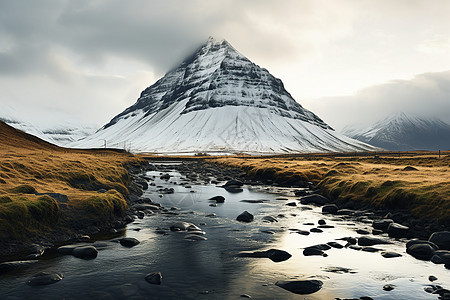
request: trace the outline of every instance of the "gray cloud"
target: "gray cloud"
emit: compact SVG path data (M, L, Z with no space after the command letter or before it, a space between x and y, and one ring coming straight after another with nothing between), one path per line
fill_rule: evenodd
M339 130L348 125L357 124L361 124L368 125L385 117L395 112L404 112L427 117L437 117L450 124L450 71L438 72L420 74L409 80L393 80L386 83L365 88L350 96L334 97L330 97L319 99L309 103L311 108L317 112L323 119Z

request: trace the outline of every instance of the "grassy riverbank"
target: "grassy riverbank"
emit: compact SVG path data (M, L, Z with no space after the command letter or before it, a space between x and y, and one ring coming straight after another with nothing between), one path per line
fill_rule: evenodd
M270 178L274 180L292 180L311 181L317 183L323 194L331 198L352 201L357 204L369 205L391 209L407 209L412 216L423 217L446 222L450 222L450 155L439 157L435 156L383 157L308 157L288 158L284 157L258 158L244 158L228 157L213 159L216 163L243 169L250 175L262 178Z
M100 226L104 223L124 214L127 206L126 199L129 193L127 186L131 180L125 165L138 164L141 160L128 154L102 150L91 151L75 150L60 148L23 133L1 123L0 136L0 239L18 239L22 240L33 237L50 234L57 230L76 230L71 226L81 227L91 225Z

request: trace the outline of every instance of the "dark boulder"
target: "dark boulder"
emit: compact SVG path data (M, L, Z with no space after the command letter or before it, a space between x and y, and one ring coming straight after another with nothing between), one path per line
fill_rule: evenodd
M431 261L436 264L450 264L450 251L446 250L438 250L436 251L435 251L433 256L431 257Z
M231 181L227 181L223 186L224 187L234 186L238 187L242 187L244 185L243 182L236 180L229 180Z
M268 258L275 262L281 262L289 259L292 255L287 252L283 250L273 249L269 249L271 250L263 251L257 251L249 253L246 252L238 254L238 256L243 257Z
M384 232L386 232L390 224L395 222L391 219L383 219L381 220L374 220L372 224L372 227L375 229L381 230Z
M443 231L439 232L436 232L431 235L429 239L430 242L432 242L438 246L440 250L450 250L450 231Z
M381 255L385 258L392 258L401 257L402 255L398 253L394 252L386 251L382 252L381 251Z
M248 223L253 221L254 220L254 216L250 213L248 211L244 211L244 212L237 216L236 220L242 222L246 222Z
M147 275L146 275L145 279L148 283L153 284L160 285L162 282L162 276L161 272L154 272Z
M122 246L130 248L135 246L139 244L140 243L137 239L129 237L127 237L119 239L119 241Z
M93 246L81 246L73 249L72 254L74 256L78 258L87 259L92 259L96 258L98 254L98 250Z
M224 203L225 199L223 196L215 196L211 198L208 200L215 201L217 203Z
M327 204L329 205L324 205L322 208L322 213L327 214L336 214L339 209L335 204Z
M40 272L32 277L31 279L27 281L27 284L33 286L47 285L55 283L59 281L63 278L63 274L55 273L44 272Z
M390 242L382 239L369 237L360 237L358 240L358 245L361 246L371 246L381 244L390 244Z
M430 260L433 256L436 250L429 244L428 243L424 243L420 244L421 243L418 243L414 244L409 247L407 247L406 252L412 256L418 259L423 260Z
M23 261L16 261L6 262L0 263L0 274L6 273L14 270L26 267L30 265L38 262L38 260L25 260Z
M296 294L310 294L314 293L318 291L322 288L323 282L318 280L302 280L298 281L277 281L275 284L280 287L289 291Z
M398 238L407 237L409 232L409 227L396 223L391 223L388 225L387 232L390 237Z
M301 204L308 205L306 204L324 205L329 203L330 201L330 200L323 196L318 194L313 194L301 198L300 200Z

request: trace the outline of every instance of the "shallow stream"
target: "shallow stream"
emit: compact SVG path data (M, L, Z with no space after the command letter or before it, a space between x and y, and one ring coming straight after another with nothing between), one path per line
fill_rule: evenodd
M431 284L437 284L449 288L450 282L450 271L439 265L417 260L405 253L405 242L392 240L393 244L373 246L382 250L399 252L403 257L393 258L383 258L380 254L354 250L347 248L326 250L327 256L304 256L302 252L305 247L335 241L345 245L345 241L339 240L344 237L358 237L356 229L370 229L370 225L331 215L322 215L319 207L298 205L294 207L285 204L296 200L291 190L264 186L244 186L243 192L231 193L213 184L182 186L183 176L175 170L175 164L169 180L161 180L159 171L148 172L147 176L154 178L155 186L150 186L144 195L167 208L177 207L176 214L158 214L148 215L128 225L123 235L138 239L141 244L128 249L115 242L106 240L97 257L91 260L78 259L70 255L42 259L29 267L0 276L0 299L239 299L244 293L255 299L325 299L370 297L374 299L438 299L437 295L426 293L423 289ZM278 280L320 279L323 283L322 290L310 295L297 295L274 285ZM206 232L206 241L189 241L184 239L185 232L172 232L168 229L175 221L186 221L196 225ZM267 258L236 257L242 251L266 250L272 248L284 250L292 255L291 259L276 263ZM30 286L25 283L30 277L42 271L55 271L64 274L64 278L57 283L45 286ZM307 236L296 233L293 229L309 230L317 226L319 218L335 228L325 228L322 233L311 233ZM161 286L149 284L144 279L146 274L160 270L163 277ZM250 223L236 222L236 216L246 210L253 214L256 219ZM208 199L219 194L227 199L213 208ZM161 187L174 188L175 194L162 194L158 191ZM268 223L263 220L263 216L274 216L279 222ZM382 290L385 284L396 285L392 291ZM261 203L247 203L240 200L268 200ZM432 274L439 279L432 283L427 278ZM157 228L165 228L166 234L156 233Z

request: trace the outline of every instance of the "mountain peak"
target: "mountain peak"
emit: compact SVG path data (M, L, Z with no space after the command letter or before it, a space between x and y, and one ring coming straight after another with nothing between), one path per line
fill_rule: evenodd
M286 90L281 80L275 77L267 70L253 63L229 44L226 40L210 37L194 53L189 56L177 67L171 70L162 78L142 92L137 102L115 117L92 137L104 140L120 140L119 144L123 145L134 136L139 140L139 151L149 151L170 152L170 150L201 151L214 150L268 152L315 151L352 149L367 149L367 145L363 145L334 136L333 130L315 114L301 106ZM153 146L150 134L156 134L160 138ZM76 145L83 146L83 142Z

